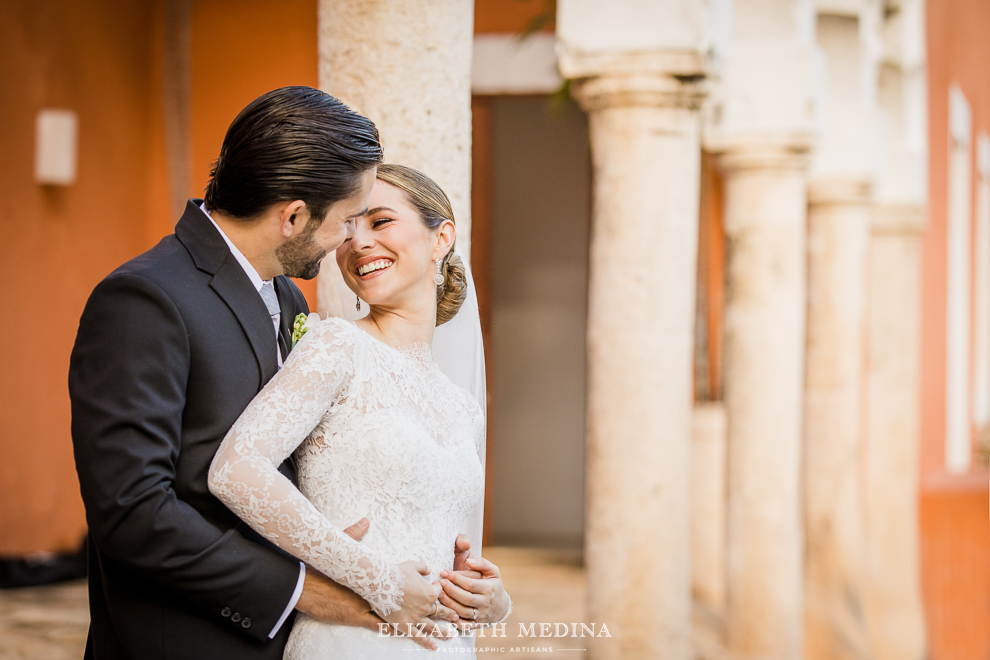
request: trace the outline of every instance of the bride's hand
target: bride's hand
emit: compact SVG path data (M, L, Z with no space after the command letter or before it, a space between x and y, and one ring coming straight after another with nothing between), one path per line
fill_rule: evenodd
M443 614L440 610L447 610L438 603L438 598L442 590L437 582L430 584L425 578L431 572L424 562L407 561L397 565L403 574L403 595L400 609L382 618L389 624L393 624L393 628L397 634L419 637L437 637L445 639L451 636L448 632L441 628L429 617ZM431 643L422 645L435 649L436 645Z
M466 560L467 565L473 571L441 571L442 592L439 602L458 613L462 624L483 624L501 621L508 612L509 599L503 585L498 567L486 559L473 557ZM480 572L481 578L473 578L464 573Z

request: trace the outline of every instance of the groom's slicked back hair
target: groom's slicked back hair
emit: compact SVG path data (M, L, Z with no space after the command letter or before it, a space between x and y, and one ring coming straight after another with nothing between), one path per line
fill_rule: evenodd
M382 161L382 150L377 129L372 121L353 111L333 96L311 87L295 86L273 90L254 100L239 113L228 129L205 191L205 207L242 220L256 217L278 202L303 200L318 227L332 204L355 193L359 189L361 175Z

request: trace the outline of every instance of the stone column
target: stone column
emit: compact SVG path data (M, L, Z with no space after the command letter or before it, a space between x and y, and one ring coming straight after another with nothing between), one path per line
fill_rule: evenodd
M885 119L883 176L879 178L869 244L865 424L863 511L865 526L865 619L874 660L921 660L926 657L926 638L921 594L918 502L921 386L920 378L921 340L922 236L928 224L927 86L924 0L904 0L884 15L884 39L877 98Z
M575 80L574 95L589 114L595 185L590 263L588 330L588 423L586 559L590 621L607 624L612 637L587 640L592 659L691 659L690 530L689 522L691 461L692 361L700 157L698 110L702 96L696 82L680 80L658 66L662 58L632 56L599 58L569 57L562 61L562 72Z
M878 158L876 85L879 2L861 0L841 7L820 5L816 28L816 40L825 57L822 136L811 167L809 203L807 353L805 391L805 457L804 461L806 534L805 656L809 660L861 660L870 656L863 616L863 532L861 491L862 415L867 247Z
M726 542L725 528L726 520L726 417L723 402L696 402L693 412L691 525L692 540L691 547L692 591L695 599L709 619L721 625L726 603L725 566Z
M803 535L800 486L805 324L805 231L807 203L808 142L790 142L741 145L724 152L721 161L725 176L725 230L728 249L726 311L724 336L725 396L728 424L728 606L726 636L729 649L736 657L782 660L796 660L802 656L802 599Z
M815 180L809 188L808 257L808 289L805 400L805 529L807 546L805 572L805 657L809 660L855 660L869 657L862 603L863 535L860 494L861 414L867 247L872 207L871 182L863 179L839 180Z
M866 616L873 655L878 660L922 660L926 654L925 632L921 601L918 514L919 395L921 288L921 236L927 223L927 208L921 205L880 205L875 213L869 247L869 288L867 394L867 417L865 459L866 576Z
M471 0L319 0L319 86L375 122L381 134L386 161L418 168L435 180L450 198L457 223L457 243L464 256L470 257L471 105L471 74L474 4ZM320 281L320 308L324 312L335 307L337 296L335 282L341 277L332 258L325 261Z
M801 473L806 295L806 240L808 170L815 128L817 58L814 45L814 4L805 0L736 0L721 83L706 111L705 144L710 151L718 154L724 182L724 223L726 246L726 289L723 334L723 386L727 420L727 601L724 638L732 657L750 660L798 660L803 654L803 542Z

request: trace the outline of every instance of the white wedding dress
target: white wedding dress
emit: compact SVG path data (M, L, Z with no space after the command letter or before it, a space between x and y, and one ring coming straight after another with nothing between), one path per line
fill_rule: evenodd
M382 616L401 607L404 580L396 564L409 560L425 561L435 581L440 570L452 568L455 538L462 531L479 544L480 529L469 529L470 521L480 521L484 486L483 461L485 422L478 400L449 380L434 363L429 345L396 349L370 336L350 321L330 317L307 332L279 372L246 409L223 441L211 468L210 489L253 528L296 557L362 596ZM284 656L290 660L380 659L405 657L404 650L424 650L409 638L384 636L367 629L322 623L299 613ZM474 637L465 635L436 642L461 657L474 658ZM276 468L295 451L300 487L296 489ZM366 515L372 525L359 543L341 531Z

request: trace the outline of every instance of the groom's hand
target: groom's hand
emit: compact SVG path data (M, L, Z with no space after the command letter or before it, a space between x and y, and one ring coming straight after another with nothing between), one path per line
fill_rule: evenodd
M455 541L455 552L453 566L453 570L462 573L467 577L477 579L482 577L482 573L473 569L467 562L474 556L471 552L471 544L469 538L464 534L459 534Z
M368 530L370 526L370 520L366 517L362 517L358 522L344 530L345 533L356 541L360 541Z
M380 630L379 624L386 623L372 609L368 603L353 591L331 580L315 569L307 567L303 591L296 606L297 610L322 622L366 628L376 632ZM370 527L370 520L364 518L343 531L357 542L361 540ZM428 637L413 637L414 641L428 648L434 647Z
M368 628L377 631L379 623L383 623L382 619L375 614L369 604L353 591L331 580L311 567L307 567L303 591L296 606L297 610L323 622Z
M303 591L296 606L297 610L323 622L358 626L377 630L378 623L382 621L373 611L366 601L351 590L334 582L311 567L307 567ZM365 517L343 531L356 541L360 541L370 527L370 520Z

